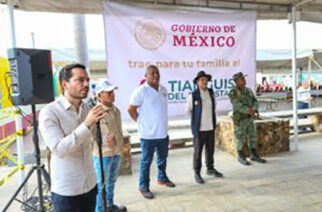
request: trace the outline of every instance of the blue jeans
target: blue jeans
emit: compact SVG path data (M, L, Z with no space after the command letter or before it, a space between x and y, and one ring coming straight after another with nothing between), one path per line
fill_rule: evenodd
M166 174L166 166L168 153L168 149L169 137L162 139L140 139L141 149L140 171L139 183L139 187L141 190L145 190L149 189L150 175L150 168L155 150L156 150L157 154L158 179L160 181L167 181L168 179L167 175Z
M95 207L97 190L97 186L96 185L93 189L88 192L84 194L73 196L63 196L56 193L52 192L51 193L52 204L55 212L94 212Z
M298 101L297 103L298 109L308 109L309 108L309 104L307 103ZM307 116L299 115L298 118L301 119L307 118Z
M103 157L103 164L104 176L106 187L106 191L107 205L110 206L114 204L114 190L115 184L120 166L120 155L115 155L117 156ZM96 198L96 206L95 211L97 212L101 212L102 210L102 203L101 199L102 191L102 184L101 173L100 162L99 157L93 156L94 166L96 173L98 185L98 192Z
M309 104L307 103L298 101L297 103L298 105L298 109L308 109L309 108Z

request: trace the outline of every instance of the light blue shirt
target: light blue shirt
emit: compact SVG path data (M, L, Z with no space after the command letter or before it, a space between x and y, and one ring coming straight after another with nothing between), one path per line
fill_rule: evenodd
M167 92L166 88L161 85L160 84L158 90L154 89L149 84L145 83L144 84L135 89L131 96L130 101L130 105L138 106L138 131L140 138L147 139L162 139L167 137L168 133L168 120L167 97Z

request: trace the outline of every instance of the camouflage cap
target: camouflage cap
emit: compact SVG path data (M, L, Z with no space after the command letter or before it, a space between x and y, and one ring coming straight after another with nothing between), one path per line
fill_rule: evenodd
M239 78L241 77L245 77L248 75L245 75L241 72L237 72L239 73L235 73L233 76L233 80L235 81Z

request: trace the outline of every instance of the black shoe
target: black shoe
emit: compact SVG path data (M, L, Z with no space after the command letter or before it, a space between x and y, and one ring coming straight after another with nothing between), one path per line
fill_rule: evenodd
M143 197L147 199L153 199L154 197L153 193L148 189L140 189L140 191Z
M259 157L256 151L256 149L251 149L251 160L254 161L261 163L266 163L266 160Z
M266 160L259 157L251 157L251 160L254 161L261 163L266 163Z
M171 181L170 180L164 181L159 180L156 182L160 185L164 185L171 188L175 187L175 184Z
M120 206L114 205L109 206L107 208L107 212L127 212L127 208L126 207L121 205Z
M223 174L218 171L215 169L208 169L206 173L208 174L206 175L212 175L218 177L223 177Z
M238 151L238 160L241 164L249 166L247 165L251 165L250 164L244 156L242 151Z
M204 184L204 180L203 179L199 173L195 173L194 178L195 176L195 181L200 184Z
M127 212L127 208L125 206L121 205L119 207L118 205L119 212Z
M247 165L251 165L250 164L247 160L246 158L238 158L238 160L241 164L249 166Z

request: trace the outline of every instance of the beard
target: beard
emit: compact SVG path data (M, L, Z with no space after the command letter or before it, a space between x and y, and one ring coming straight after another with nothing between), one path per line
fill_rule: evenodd
M78 92L73 90L69 91L69 95L74 98L77 99L81 99L79 100L84 99L87 97L88 93L88 89L84 89Z

